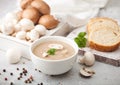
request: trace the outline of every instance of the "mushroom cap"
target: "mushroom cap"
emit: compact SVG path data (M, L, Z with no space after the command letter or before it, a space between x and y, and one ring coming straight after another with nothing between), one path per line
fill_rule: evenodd
M45 35L46 31L47 31L45 27L46 26L40 25L36 25L34 29L39 32L40 35Z
M32 41L33 41L39 38L40 37L39 32L33 29L32 31L31 29L29 36Z
M33 2L32 0L31 6L34 7L39 10L39 12L43 14L43 15L46 14L50 14L50 8L48 4L42 0L34 0Z
M90 66L92 66L95 62L95 58L94 54L93 54L90 52L85 52L84 57L84 61L85 65Z
M24 9L28 8L33 0L21 0L20 5L22 9Z
M6 23L8 24L5 23L3 24L2 24L1 28L1 32L4 34L9 35L13 33L15 31L14 26L12 23Z
M31 7L26 9L25 9L22 14L22 18L26 18L31 20L35 23L34 24L38 23L38 21L40 17L41 16L42 16L36 8Z
M21 27L21 30L28 31L33 29L34 28L34 24L30 19L24 18L20 20L17 27Z
M6 55L8 62L12 64L15 63L19 62L22 55L22 53L20 49L16 47L12 48L11 48L7 50Z
M24 31L18 31L20 32L16 33L16 38L23 40L25 40L26 36L26 32Z
M41 16L41 18L39 20L39 24L43 25L48 29L54 29L56 26L57 28L57 26L59 22L59 21L55 19L52 15L45 15Z
M92 70L93 69L83 67L83 68L80 69L80 74L84 77L90 77L94 74L96 73Z

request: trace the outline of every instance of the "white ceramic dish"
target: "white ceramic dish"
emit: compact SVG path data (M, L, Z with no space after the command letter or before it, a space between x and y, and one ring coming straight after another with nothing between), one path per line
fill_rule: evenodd
M31 43L21 40L17 39L17 38L5 35L1 33L0 34L0 50L5 51L10 48L17 47L19 47L22 51L22 56L26 58L30 59L30 56L28 50ZM61 23L63 22L59 23L59 24L55 29L48 31L47 31L46 35L43 36L50 36L55 35L62 36L69 32L69 26L68 28L69 25L65 23Z
M78 47L74 41L68 38L63 37L59 36L44 36L46 37L42 37L42 38L37 40L33 43L31 44L30 48L29 52L30 50L31 59L33 63L37 69L41 70L41 72L42 72L49 75L57 75L62 74L68 71L72 68L74 63L75 63L77 56L78 51ZM51 41L49 40L61 41L68 44L73 47L73 48L75 51L75 53L71 56L67 58L59 60L49 60L43 59L34 55L34 53L32 52L35 47L42 42Z

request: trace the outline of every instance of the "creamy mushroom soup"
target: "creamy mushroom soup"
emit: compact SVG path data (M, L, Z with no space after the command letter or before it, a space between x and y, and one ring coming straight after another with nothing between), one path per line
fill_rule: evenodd
M60 41L50 40L52 41L48 41L41 43L38 45L33 49L33 53L37 56L44 59L53 60L58 60L66 58L71 57L75 52L73 48L73 47L66 43Z

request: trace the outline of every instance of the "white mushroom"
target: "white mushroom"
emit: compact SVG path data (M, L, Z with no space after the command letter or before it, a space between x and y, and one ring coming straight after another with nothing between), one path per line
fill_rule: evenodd
M2 24L1 28L1 32L4 34L9 35L13 33L15 29L14 28L13 24L9 22L10 23L6 23Z
M79 63L84 64L85 63L85 59L84 56L79 58Z
M13 63L18 63L19 62L22 55L21 50L18 48L10 48L12 49L8 49L6 53L7 61L12 64Z
M21 26L20 24L16 24L15 27L15 32L16 32L20 31L22 27Z
M16 13L12 12L11 13L7 13L5 17L4 18L5 23L9 23L9 22L13 24L13 25L17 24L17 23L19 19Z
M48 47L50 48L59 49L63 49L63 45L59 44L49 44Z
M94 54L93 54L90 52L85 52L84 57L85 57L84 60L85 65L92 66L95 62L95 58Z
M29 40L30 40L30 32L27 32L26 35L26 39Z
M69 50L65 49L60 52L63 54L67 54L69 52L67 51Z
M80 74L84 77L89 77L94 76L92 75L96 73L92 70L93 69L83 67L83 68L80 69Z
M16 38L23 40L25 40L26 36L26 32L24 31L18 31L20 32L16 33Z
M21 28L21 30L28 31L33 29L34 28L34 24L31 20L24 18L22 19L18 22L19 26L18 24L18 29ZM17 28L16 27L16 29L17 29Z
M41 25L36 25L34 29L38 31L40 35L45 35L46 31L46 30L45 26Z
M47 51L46 53L45 51L42 55L42 57L47 57L48 55Z
M39 39L39 35L40 36L38 31L37 31L33 29L33 30L30 31L30 38L33 42L34 41L37 39Z

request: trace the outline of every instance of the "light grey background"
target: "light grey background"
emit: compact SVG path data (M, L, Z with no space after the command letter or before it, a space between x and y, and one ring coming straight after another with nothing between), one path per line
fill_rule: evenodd
M79 75L79 69L83 66L76 62L74 66L69 72L62 75L56 76L52 76L46 75L42 73L40 73L34 70L35 69L31 61L24 59L21 60L18 64L10 65L6 60L5 53L1 51L0 52L0 73L2 73L2 75L0 75L0 85L9 85L9 82L12 81L16 84L14 85L27 85L24 82L24 80L28 78L31 74L32 76L33 74L34 80L31 85L37 85L37 83L43 82L43 85L120 85L120 67L117 67L110 65L102 63L96 61L94 66L90 67L95 70L96 74L92 76L94 77L88 78L84 78ZM110 0L106 7L100 10L99 16L105 16L113 18L119 21L120 21L120 9L119 4L120 6L120 0ZM27 76L24 76L21 80L17 80L17 78L22 70L22 68L26 68L28 71L28 72ZM12 72L14 73L14 76L10 76L9 73ZM2 70L5 69L8 71L4 73L3 74ZM6 77L8 77L8 81L4 81L5 76ZM20 69L20 71L17 71L16 68L19 67ZM25 64L22 63L25 62Z

